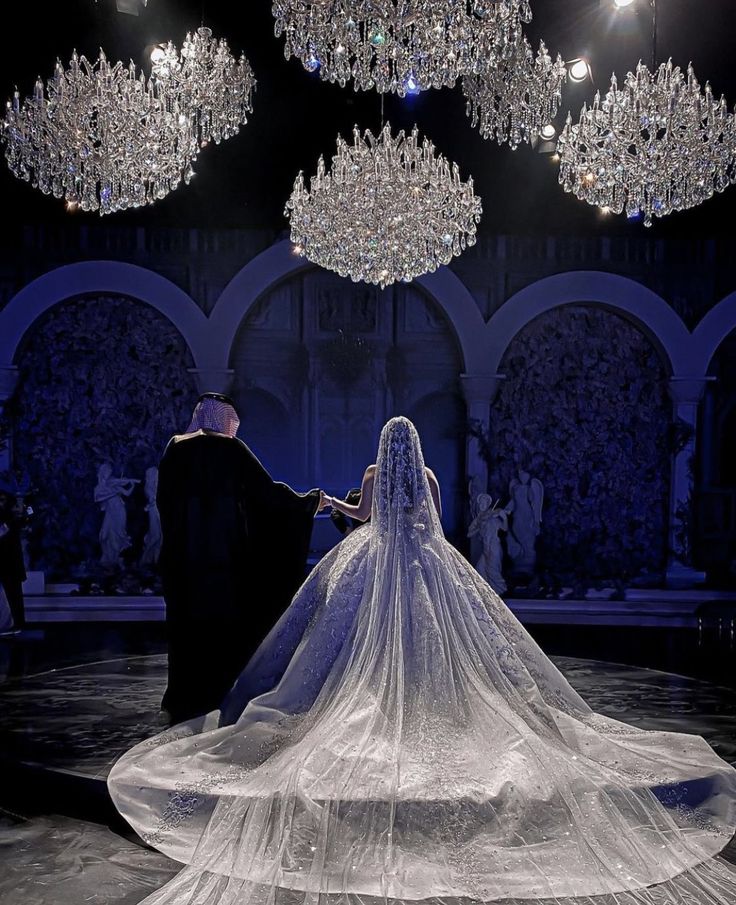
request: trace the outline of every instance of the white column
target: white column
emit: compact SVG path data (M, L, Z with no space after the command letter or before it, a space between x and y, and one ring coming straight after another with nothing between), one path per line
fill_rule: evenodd
M694 490L696 459L696 445L699 405L703 397L708 378L672 377L669 382L668 391L673 403L674 438L681 438L672 454L669 511L667 585L671 587L691 587L705 580L705 573L696 571L692 559L692 536L694 512Z
M504 376L499 374L487 375L463 374L461 378L461 385L467 408L468 421L478 426L485 436L490 436L491 407ZM488 486L488 471L487 464L481 454L480 445L475 437L468 435L466 450L466 473L467 481L474 477L478 478L483 488Z
M2 416L6 403L11 399L15 391L19 377L19 373L18 368L12 365L0 365L0 416ZM6 444L0 446L0 472L9 469L12 463L12 438L8 436Z

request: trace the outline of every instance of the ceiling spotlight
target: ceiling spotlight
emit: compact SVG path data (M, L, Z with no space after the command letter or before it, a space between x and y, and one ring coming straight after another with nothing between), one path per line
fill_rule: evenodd
M568 61L568 71L571 81L579 83L592 76L591 67L587 60L583 58Z
M550 123L545 125L541 128L540 133L541 138L546 141L550 141L554 138L556 134L556 130L555 126Z
M116 0L116 8L118 12L138 16L140 11L140 7L146 7L147 3L147 0Z
M152 64L156 65L162 63L166 56L166 52L163 45L159 44L154 47L151 52L150 57Z
M623 9L631 5L635 0L613 0L614 6L618 9Z

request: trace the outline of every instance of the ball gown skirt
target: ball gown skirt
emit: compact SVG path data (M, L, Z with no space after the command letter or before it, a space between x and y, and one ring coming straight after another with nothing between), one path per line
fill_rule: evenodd
M718 757L700 736L638 729L592 712L488 585L438 531L416 520L397 538L368 525L352 533L319 564L247 666L220 711L183 724L136 746L116 763L108 782L115 805L146 842L185 865L179 875L145 901L150 905L269 905L273 903L384 902L583 903L597 905L726 905L736 902L736 871L718 855L730 841L736 821L736 771Z

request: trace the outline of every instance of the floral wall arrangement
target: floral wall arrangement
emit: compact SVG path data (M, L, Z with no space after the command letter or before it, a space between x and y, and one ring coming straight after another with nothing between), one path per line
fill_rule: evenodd
M157 465L169 436L186 428L196 394L192 376L186 372L194 363L177 330L154 309L129 298L107 296L72 300L54 308L31 332L19 357L20 378L14 409L14 466L26 473L35 490L36 518L29 551L33 566L47 571L47 577L65 579L88 575L99 558L98 534L102 516L92 499L99 465L105 461L113 465L113 474L142 479L147 466ZM129 555L135 559L145 527L142 484L128 500L128 530L133 542Z
M658 352L641 332L619 316L588 307L570 306L542 314L513 340L500 369L506 376L492 409L490 443L490 492L506 502L509 482L520 466L542 481L546 490L538 552L540 569L554 582L626 582L643 573L658 573L665 569L671 408L666 391L667 376Z

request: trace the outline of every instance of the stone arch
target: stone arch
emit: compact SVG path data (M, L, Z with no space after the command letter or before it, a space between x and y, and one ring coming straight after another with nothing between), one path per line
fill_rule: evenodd
M699 375L706 375L713 359L723 341L736 329L736 290L726 296L705 314L693 332L693 348L692 352L693 368L693 373Z
M239 325L252 307L265 292L289 277L316 266L293 253L291 241L281 241L272 246L245 265L226 286L216 303L210 317L212 329L213 357L224 362L229 361L231 347ZM487 357L483 333L484 320L475 300L463 283L449 268L444 267L435 272L418 277L414 282L436 302L445 313L458 339L466 371L475 373L483 370L484 361Z
M208 328L207 317L187 293L159 274L137 265L110 261L92 261L66 265L53 270L35 279L18 292L0 312L0 362L9 365L13 364L23 339L38 319L56 305L72 298L93 293L107 293L134 298L156 309L172 323L187 344L197 367L204 367L208 365L207 348Z
M486 359L483 371L494 373L498 371L502 358L515 336L538 316L554 308L571 304L593 305L607 309L629 320L646 333L662 355L672 376L693 376L692 337L679 316L665 300L641 284L629 278L598 271L573 271L544 278L524 288L511 297L495 312L486 325Z

